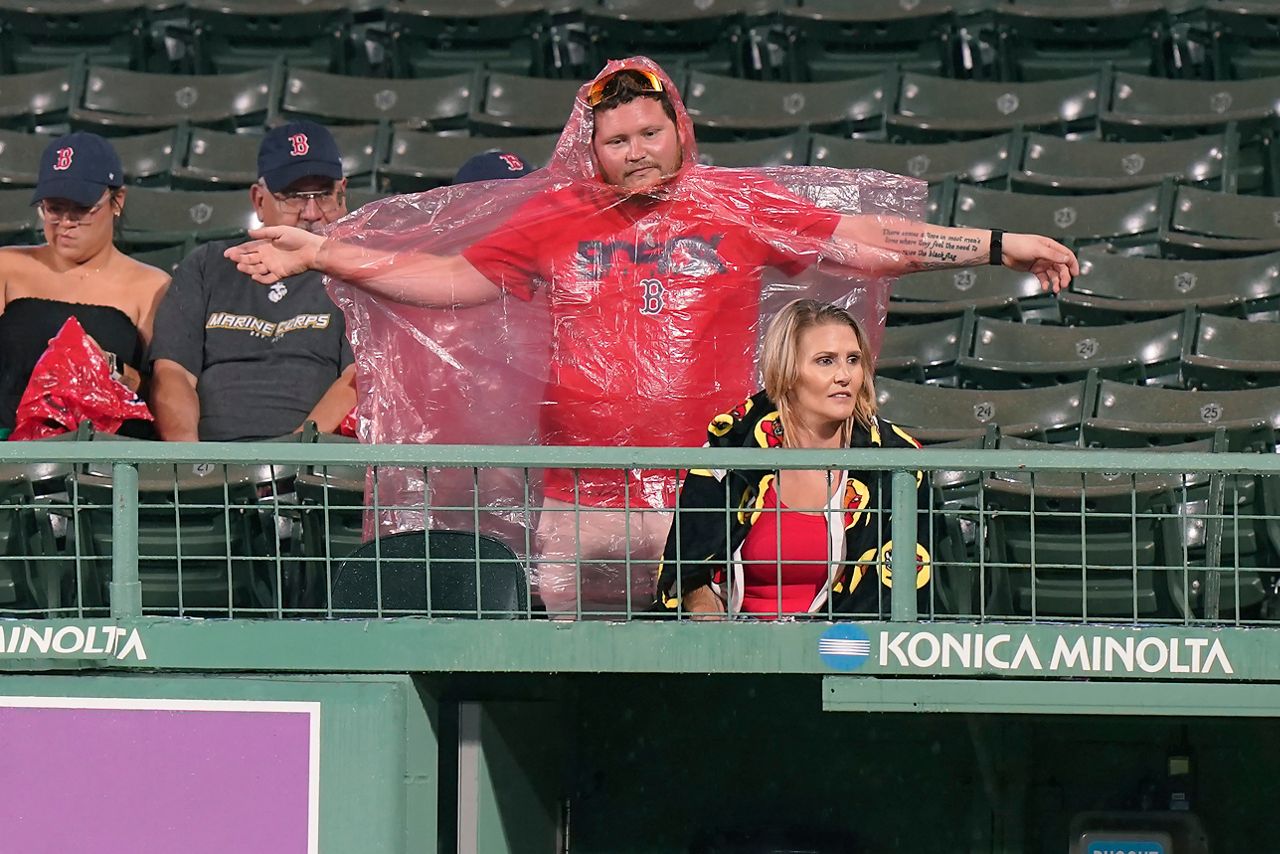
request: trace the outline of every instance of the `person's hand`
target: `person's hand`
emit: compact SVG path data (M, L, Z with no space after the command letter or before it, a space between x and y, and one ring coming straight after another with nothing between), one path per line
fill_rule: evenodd
M687 592L683 598L682 605L685 614L692 620L723 620L726 609L724 603L708 584Z
M282 279L313 269L317 253L324 240L323 236L292 226L273 226L250 230L249 235L254 240L226 249L224 256L236 263L237 269L262 284L272 284Z
M1065 288L1080 271L1078 259L1068 248L1050 238L1031 234L1005 233L1002 240L1002 258L1004 266L1021 271L1034 273L1044 289L1057 292Z

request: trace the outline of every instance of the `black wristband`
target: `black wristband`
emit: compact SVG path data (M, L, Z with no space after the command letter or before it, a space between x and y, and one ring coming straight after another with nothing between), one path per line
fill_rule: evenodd
M1005 230L1001 229L991 229L989 257L988 264L994 266L1003 266L1002 253L1002 240Z

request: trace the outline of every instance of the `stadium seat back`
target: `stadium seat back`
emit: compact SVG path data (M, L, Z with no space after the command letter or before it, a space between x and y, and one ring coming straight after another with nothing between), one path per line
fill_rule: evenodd
M802 4L788 4L782 9L779 20L786 37L792 79L817 81L850 79L894 67L913 72L937 76L952 75L955 69L953 50L955 18L951 6L940 3L907 4L894 0L863 0L855 4L841 0L809 0Z
M70 120L76 128L104 134L117 135L177 126L183 122L233 130L237 127L262 124L271 106L274 74L270 67L232 74L200 75L151 74L94 66L87 69L82 92L70 109Z
M486 77L477 102L472 105L469 121L475 133L501 136L510 135L559 134L570 116L580 83L564 80L544 80L491 71Z
M148 35L148 8L141 0L73 0L55 3L37 3L3 0L0 4L0 73L9 74L62 68L85 56L96 65L145 70L151 53Z
M485 535L468 531L433 530L405 532L382 537L361 546L334 570L332 600L335 616L347 617L383 611L463 618L490 617L520 617L528 612L527 583L523 566L513 552L503 543Z
M887 327L875 363L875 376L880 377L892 377L910 382L945 381L954 376L955 364L960 352L960 344L965 327L965 318L961 316L932 322Z
M286 76L280 111L286 116L311 118L328 123L375 123L383 121L414 128L435 130L462 126L467 113L476 81L474 74L465 73L426 79L398 80L344 76L303 69L291 69Z
M472 156L489 151L513 152L534 167L542 167L549 161L559 137L553 134L496 139L491 137L447 136L396 128L391 137L385 160L377 169L377 183L382 189L393 192L419 192L450 183L458 168Z
M1057 299L1063 320L1072 324L1121 323L1178 313L1190 308L1222 314L1239 315L1275 309L1280 303L1280 254L1262 255L1204 261L1126 256L1098 251L1091 246L1080 253L1081 273Z
M685 102L700 139L728 139L777 134L805 128L845 135L877 128L883 122L885 79L879 75L847 81L812 83L790 83L742 80L694 71L689 74Z
M1183 359L1182 370L1185 382L1190 387L1202 390L1224 390L1280 386L1280 323L1204 314L1197 318L1194 336Z
M1280 389L1266 388L1226 391L1196 391L1146 387L1103 380L1099 384L1097 397L1083 423L1082 434L1087 443L1116 447L1151 447L1189 441L1214 435L1219 428L1225 430L1230 450L1273 450L1275 446L1275 429L1280 423Z
M924 322L941 318L958 316L971 308L981 315L1021 318L1025 309L1043 298L1043 288L1034 275L1002 267L981 266L956 270L926 271L902 276L892 288L888 312L892 323Z
M699 142L698 149L699 162L708 165L736 168L747 167L767 167L805 165L810 149L810 135L806 132L798 132L784 136L773 136L759 139L722 142Z
M901 75L895 109L887 119L890 138L903 141L937 142L1003 133L1019 127L1064 135L1069 132L1092 129L1098 115L1100 95L1100 78L1097 74L1058 80L1024 83L942 79L907 72Z
M234 190L194 191L139 188L131 189L121 220L121 241L128 246L149 246L168 245L192 239L200 242L239 236L259 223L246 192Z
M400 77L429 77L477 66L514 74L539 76L543 71L545 42L551 22L546 3L536 0L397 0L388 5L385 12L395 73Z
M1005 78L1032 81L1069 77L1090 72L1105 65L1131 73L1163 75L1165 71L1164 46L1168 22L1164 2L1141 1L1108 6L1103 4L1019 3L997 7L994 11L1000 51L1000 64Z
M63 66L42 71L0 76L0 127L30 131L65 121L71 102L73 83L84 68L77 63L70 63Z
M1223 189L1228 167L1238 155L1235 139L1224 134L1178 140L1145 143L1068 140L1049 135L1033 133L1027 135L1010 176L1015 188L1039 192L1112 192L1159 185L1167 178L1212 189Z
M1172 211L1165 243L1167 252L1185 257L1216 257L1226 254L1252 254L1280 251L1280 197L1266 196L1245 196L1207 191L1192 187L1178 187L1172 203Z
M931 144L896 144L815 134L810 154L810 165L829 166L842 169L871 168L914 177L933 184L952 178L961 183L1002 185L1009 172L1011 160L1011 135L1003 134L970 140Z
M1220 132L1230 123L1238 125L1243 140L1248 140L1272 122L1276 114L1275 93L1280 82L1275 78L1241 81L1176 80L1117 72L1112 79L1109 108L1099 115L1099 124L1105 136L1112 139L1156 140Z
M881 412L885 418L908 429L920 441L928 443L975 437L986 433L989 425L995 425L1002 434L1038 438L1054 441L1074 441L1078 435L1085 404L1086 383L1080 382L1042 388L1007 390L980 390L947 388L909 383L886 378L876 381L877 398Z
M348 37L353 17L350 3L339 0L187 0L186 9L191 28L192 72L203 74L240 72L271 64L278 59L284 59L291 68L305 67L323 71L342 72L349 68Z
M31 191L28 187L14 189L0 189L0 245L28 245L38 242L37 237L42 231L40 219L35 207L31 205Z
M1025 388L1083 380L1092 370L1104 377L1127 382L1177 382L1179 361L1190 322L1189 316L1175 316L1110 327L1059 327L1018 323L992 318L978 318L955 367L962 384L980 388Z
M276 566L272 541L264 528L257 492L264 475L261 467L150 464L139 466L138 555L144 613L227 615L234 608L270 609L276 605L273 589ZM111 573L113 538L111 522L113 488L108 470L94 466L69 478L68 489L82 507L76 515L76 533L83 558L79 562L87 604L94 595L103 606Z
M1055 239L1086 243L1105 240L1115 243L1135 243L1154 242L1160 226L1161 194L1159 187L1112 193L1065 197L1060 195L1004 192L962 185L957 187L952 219L953 225L982 228L1004 227L1012 223L1029 232L1046 235Z

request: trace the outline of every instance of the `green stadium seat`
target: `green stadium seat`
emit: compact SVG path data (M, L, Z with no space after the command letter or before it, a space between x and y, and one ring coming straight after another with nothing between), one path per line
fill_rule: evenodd
M36 239L43 229L37 211L31 204L31 190L27 187L26 188L0 189L0 245L28 245L44 241Z
M0 129L0 187L33 187L36 182L40 157L52 136L19 131ZM0 88L4 84L0 77Z
M885 80L880 76L833 82L793 83L749 81L694 71L689 74L685 103L700 139L738 139L774 135L806 129L844 135L878 130L883 121Z
M366 204L388 197L390 194L382 191L358 188L356 189L348 189L346 196L347 202L347 207L349 212L354 212Z
M644 54L670 70L682 66L719 74L743 76L742 48L744 24L749 13L760 11L762 4L748 0L730 0L709 3L704 0L601 0L584 5L582 18L586 27L588 44L588 67L600 68L607 60Z
M981 266L956 270L925 271L901 276L891 289L888 313L889 321L894 324L924 322L961 315L971 307L980 315L995 316L1022 319L1026 311L1045 298L1043 288L1035 276L1002 267Z
M411 614L458 618L521 618L529 615L528 584L523 565L509 547L497 539L471 531L428 530L404 532L378 538L360 547L337 567L333 574L332 607L336 618L366 617L376 613Z
M753 140L742 140L727 142L698 142L698 159L702 164L735 168L761 166L766 167L804 165L808 157L810 146L810 135L804 131L784 136L769 137Z
M931 322L887 327L875 362L875 377L888 377L913 382L939 381L943 384L954 377L955 363L960 351L960 342L964 333L965 318L961 316Z
M330 588L338 562L355 552L363 544L364 504L366 468L353 466L311 467L299 473L294 483L297 506L291 510L299 519L301 536L295 538L295 550L302 567L296 604L305 608L321 608L326 606L326 593Z
M962 385L980 388L1025 388L1079 381L1095 370L1100 376L1127 382L1175 384L1184 341L1192 321L1191 314L1107 327L1061 327L1025 324L990 318L976 318L970 339L965 341L955 368Z
M1214 77L1218 79L1244 79L1280 76L1280 18L1274 3L1256 2L1207 3L1205 8L1206 28L1209 38L1208 48Z
M457 137L396 129L392 135L384 162L377 166L376 184L385 191L399 193L419 192L450 183L458 168L472 156L489 151L510 151L539 168L549 161L559 137L554 134L497 139L489 137Z
M989 425L995 425L1002 434L1058 441L1074 441L1078 436L1085 405L1086 383L1080 382L1042 388L1007 390L983 390L948 388L903 382L884 377L875 383L880 413L890 421L907 429L922 442L931 443L978 437L986 433Z
M432 130L460 127L464 123L476 84L476 77L470 73L418 80L397 80L337 75L303 69L290 69L286 77L280 111L287 117L306 117L329 123L375 123L384 121L410 128Z
M307 68L343 73L349 66L349 30L353 17L350 4L343 0L186 0L184 4L190 27L190 71L197 74L234 73L256 69L282 59L292 68Z
M1185 385L1200 390L1225 390L1280 386L1280 323L1207 315L1197 317L1194 337L1190 339L1181 364Z
M1154 141L1223 132L1228 123L1237 123L1243 143L1247 143L1268 127L1277 115L1276 94L1280 81L1276 78L1236 81L1173 80L1118 72L1113 76L1108 108L1098 115L1099 126L1107 138L1140 141Z
M1028 189L1033 192L1113 192L1158 185L1167 178L1211 189L1235 189L1238 143L1233 133L1160 142L1118 142L1075 140L1070 141L1049 135L1033 133L1026 136L1009 179L1015 189Z
M1172 212L1167 232L1162 235L1162 247L1166 254L1182 257L1214 257L1280 251L1280 197L1258 196L1244 196L1203 190L1191 187L1178 187L1172 203Z
M88 69L69 111L70 120L74 128L112 135L175 127L185 122L197 125L218 127L230 131L238 127L261 125L273 102L273 69L265 68L233 74L201 75L151 74L94 66Z
M96 65L146 70L150 54L148 32L148 8L142 0L66 0L56 3L34 3L27 0L0 0L0 73L8 74L64 68L84 54Z
M277 562L258 502L259 485L272 479L271 467L140 464L138 554L144 613L180 615L230 615L233 609L261 609L264 615L277 607L274 593ZM69 477L68 491L78 506L75 521L80 579L86 606L105 609L111 572L113 487L109 467L92 466Z
M545 46L550 18L545 0L395 0L385 10L394 74L399 77L432 77L478 67L521 75L542 76Z
M74 63L62 67L23 74L7 74L0 77L0 127L31 131L52 126L51 131L65 121L71 101L72 86L77 74L82 72L82 66Z
M1005 192L961 185L956 188L956 197L952 215L952 225L982 228L1006 228L1046 235L1061 241L1071 241L1079 244L1106 241L1116 244L1142 244L1155 243L1161 222L1161 189L1157 187L1121 192L1068 197L1059 195Z
M1280 254L1198 261L1125 256L1098 251L1098 247L1089 247L1080 253L1081 273L1057 299L1063 321L1073 324L1102 324L1125 323L1180 313L1188 309L1239 316L1280 308Z
M1275 429L1280 423L1280 387L1222 391L1198 391L1136 386L1102 379L1099 384L1096 402L1091 402L1082 426L1082 435L1086 443L1116 448L1133 447L1144 448L1190 441L1214 435L1218 429L1225 430L1230 451L1275 449Z
M493 72L488 74L470 111L469 120L473 133L500 136L544 134L559 134L570 116L580 83L566 80L545 80Z
M1127 73L1165 75L1164 46L1168 22L1164 3L1153 0L1110 4L1078 3L1019 2L995 7L995 20L999 42L999 62L1005 79L1031 81L1065 78L1089 73L1107 65Z
M165 186L169 185L174 153L178 138L178 130L167 130L113 138L111 142L120 157L127 183L147 186Z
M32 471L28 466L0 464L0 613L9 616L31 616L61 608L66 561L59 554L48 510L37 502L30 479Z
M1180 616L1170 588L1170 575L1182 573L1183 557L1175 508L1182 477L1171 475L1008 471L992 473L983 480L987 541L987 617L1073 618L1098 620L1172 618ZM1010 443L1002 436L1001 447L1028 447Z
M173 168L173 188L178 189L207 189L247 187L257 181L256 159L262 136L255 134L235 134L192 126L179 139L179 153ZM334 125L330 130L343 156L343 165L350 187L367 187L370 182L376 158L381 151L382 141L381 128L377 125Z
M799 4L783 6L780 16L790 68L790 79L805 81L843 80L873 74L890 67L927 75L952 76L955 72L952 47L955 21L953 6L934 0L909 4L896 0L860 0L856 4L844 0L804 0Z
M126 247L153 247L178 243L191 239L201 242L240 236L248 229L259 224L246 192L231 190L203 191L172 190L138 187L130 190L121 220L120 242Z
M1011 135L1005 134L970 140L931 144L890 144L881 142L843 138L815 133L810 153L810 164L848 169L871 168L910 176L935 184L952 177L960 183L1003 185L1009 172L1011 160Z
M126 182L130 184L161 185L168 183L175 137L175 132L167 131L115 138L112 142L122 161ZM44 149L54 137L48 135L4 130L0 130L0 186L35 186L40 159Z
M194 241L188 241L180 244L148 250L131 252L129 256L138 261L163 270L172 274L184 258L195 248Z
M1100 106L1100 80L1098 74L1059 80L1024 83L995 82L933 78L908 72L901 75L895 109L887 118L887 131L893 140L912 142L939 142L1005 133L1018 127L1061 134L1093 129Z

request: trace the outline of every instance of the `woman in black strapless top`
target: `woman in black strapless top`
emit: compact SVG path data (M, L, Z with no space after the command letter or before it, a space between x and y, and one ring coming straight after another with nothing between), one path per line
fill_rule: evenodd
M126 383L137 392L156 307L169 281L168 273L130 259L116 248L113 241L114 224L123 209L126 193L120 160L106 139L82 131L52 141L43 154L33 203L39 206L46 243L40 246L0 248L0 430L12 429L16 409L37 361L66 320L73 315L103 350L117 357Z

